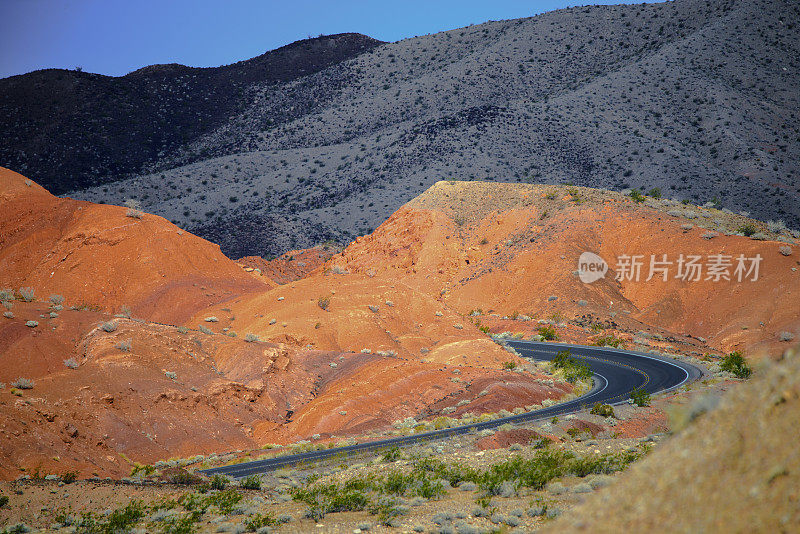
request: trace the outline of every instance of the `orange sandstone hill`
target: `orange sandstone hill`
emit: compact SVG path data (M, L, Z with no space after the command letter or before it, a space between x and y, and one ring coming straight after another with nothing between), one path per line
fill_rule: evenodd
M401 282L322 270L279 287L253 270L249 272L222 255L216 246L185 232L161 218L116 207L57 198L17 173L0 171L0 285L4 310L0 326L0 477L8 479L24 474L78 471L80 475L125 476L135 462L152 463L160 459L251 449L310 438L331 440L389 428L398 420L511 410L564 396L574 389L528 366L528 372L504 370L504 361L525 365L436 298L410 288Z
M32 287L41 299L53 294L64 295L70 304L96 307L109 312L119 312L125 305L138 317L158 322L180 324L197 308L225 301L233 296L267 289L275 284L255 279L222 254L218 246L181 230L161 217L130 211L123 207L96 204L53 196L35 183L12 171L0 167L0 285L5 288Z
M577 187L461 182L440 182L402 208L372 234L358 239L326 264L328 269L377 280L397 282L438 301L442 307L463 314L494 311L506 317L516 313L541 318L556 314L569 318L591 314L594 318L651 325L666 331L708 339L709 344L724 349L765 349L777 354L787 338L800 334L800 254L794 241L798 233L785 229L779 222L767 224L711 207L688 206L674 201L649 198L641 204L620 193ZM577 275L582 252L593 252L608 261L609 271L602 280L584 284ZM679 256L699 256L703 268L698 281L677 279ZM640 255L642 264L638 282L635 277L616 279L622 269L618 257ZM735 271L739 254L748 259L761 256L757 281L753 272L738 281ZM725 270L729 279L708 279L708 265L716 254L732 264ZM658 261L666 260L667 278L659 271L648 281L651 255Z

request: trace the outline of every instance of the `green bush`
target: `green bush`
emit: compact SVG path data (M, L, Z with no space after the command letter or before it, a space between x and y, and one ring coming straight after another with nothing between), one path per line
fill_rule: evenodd
M210 488L214 490L224 490L229 482L228 477L219 474L215 474L211 479L210 484Z
M161 534L191 534L195 532L197 528L195 524L199 518L192 514L189 515L168 517L163 523L160 530Z
M392 462L396 461L400 459L400 451L399 447L395 446L385 452L382 457L382 462Z
M640 191L633 189L629 194L630 198L632 198L635 202L640 203L644 202L645 198L644 195L642 195Z
M570 350L564 350L558 352L551 362L554 368L562 370L567 381L573 383L579 380L591 378L592 373L588 365L571 356Z
M660 199L662 195L660 188L656 187L651 189L648 193L649 196L656 199Z
M612 334L606 334L597 338L591 342L591 345L601 347L606 346L618 348L625 348L625 344L623 340L617 337Z
M758 228L750 222L746 224L741 226L737 228L737 232L745 236L750 237L758 232Z
M255 490L261 490L261 477L258 475L250 475L243 479L240 484L240 487L244 489Z
M141 501L133 500L123 508L115 510L105 518L101 518L95 517L91 512L83 513L80 523L77 527L76 532L82 534L116 534L120 532L129 532L132 526L139 522L145 515L146 509Z
M402 515L402 511L400 510L396 501L389 499L383 499L371 505L368 510L371 514L376 515L379 523L384 526L391 526L391 520L395 517Z
M735 351L725 356L720 365L720 369L732 373L737 377L742 379L751 377L752 369L748 366L744 357L741 352Z
M307 517L316 520L323 518L329 513L348 511L360 511L365 509L369 503L369 499L362 491L354 489L345 489L335 484L321 484L315 485L308 489L295 489L291 492L294 500L306 503L309 507L306 513Z
M517 366L515 362L511 361L508 361L503 363L503 369L508 370L514 370Z
M539 335L545 340L557 340L558 336L554 327L549 325L545 326L541 326L538 330Z
M631 392L630 397L632 399L633 403L640 407L648 406L650 403L650 395L642 388L640 387L635 389Z
M242 499L242 495L234 489L225 489L205 498L205 503L206 507L211 505L215 506L224 514L229 514Z
M153 474L156 470L154 466L146 464L134 463L130 476L134 476L141 472L143 472L145 476L149 476Z
M614 417L615 415L614 410L612 406L607 404L596 403L590 411L591 414L599 415L605 417Z
M278 525L278 521L272 513L267 512L263 514L256 514L247 519L244 524L248 531L254 532L263 527Z
M21 299L26 302L32 302L35 298L35 292L33 288L29 287L20 287L19 292Z
M9 497L4 495L0 495L0 508L1 508L7 505L9 501Z

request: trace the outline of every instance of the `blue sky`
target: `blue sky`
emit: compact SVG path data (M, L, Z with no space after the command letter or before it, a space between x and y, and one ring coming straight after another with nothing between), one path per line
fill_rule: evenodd
M387 42L493 20L523 17L568 6L599 3L635 3L626 1L567 2L563 0L520 1L514 0L475 1L427 0L386 1L342 0L315 1L309 0L216 0L0 0L0 78L43 68L82 68L86 71L112 75L122 75L148 64L176 62L192 66L215 66L253 57L296 40L324 33L359 32Z

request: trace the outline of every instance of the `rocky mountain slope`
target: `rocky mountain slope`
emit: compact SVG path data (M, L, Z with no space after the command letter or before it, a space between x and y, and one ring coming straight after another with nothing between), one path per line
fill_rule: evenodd
M248 60L216 68L194 68L176 64L148 66L121 77L111 77L74 70L48 69L0 80L0 128L7 133L0 142L0 165L22 172L56 194L104 183L139 172L148 165L174 154L183 147L226 123L231 116L245 111L252 89L285 84L319 71L379 45L379 41L357 34L340 34L299 41Z
M401 205L442 178L563 183L611 189L659 187L666 196L702 203L714 200L731 209L748 211L761 219L784 219L790 226L799 227L798 176L798 64L800 36L800 7L786 0L681 0L656 4L567 8L526 19L492 22L378 46L351 59L285 83L255 84L229 118L156 159L151 173L70 193L79 198L118 204L128 198L219 244L231 256L274 254L332 239L344 242L374 228ZM119 176L99 169L95 176L102 184Z

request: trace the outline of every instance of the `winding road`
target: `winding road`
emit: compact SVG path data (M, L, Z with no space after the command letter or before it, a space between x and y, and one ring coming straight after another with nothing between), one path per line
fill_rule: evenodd
M316 461L339 456L343 457L355 452L384 449L396 446L403 446L424 441L436 440L499 426L508 423L532 422L577 412L592 407L595 403L614 404L626 403L632 390L640 387L653 394L672 390L703 375L702 371L696 367L681 361L646 353L603 347L595 347L547 342L509 340L505 342L523 357L536 360L550 360L560 351L569 349L573 357L584 360L593 372L594 388L581 397L535 411L468 425L405 436L390 438L341 447L301 453L213 468L202 471L206 475L222 474L237 479L287 466Z

